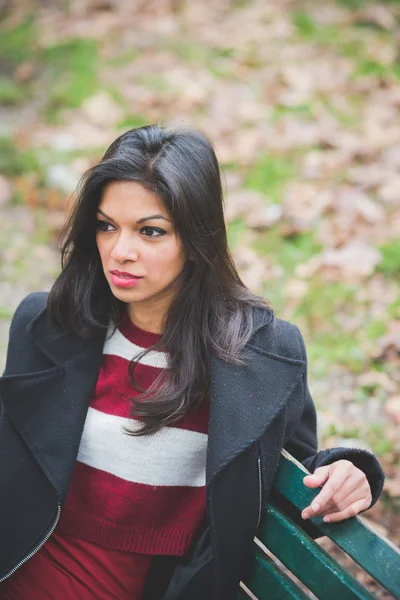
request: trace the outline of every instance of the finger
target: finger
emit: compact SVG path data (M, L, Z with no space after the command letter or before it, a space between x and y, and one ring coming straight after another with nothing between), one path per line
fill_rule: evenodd
M337 495L332 499L333 501L329 507L322 513L326 516L332 514L342 512L350 505L361 500L365 500L365 506L362 510L367 509L370 505L372 498L370 487L367 479L365 483L354 488L354 481L350 480L351 488L349 492L346 496L341 494L341 498Z
M320 486L324 484L327 480L329 476L331 465L320 467L315 470L313 474L305 476L303 479L303 483L308 487L312 487L312 488Z
M331 512L344 509L348 503L344 504L349 496L353 494L354 490L354 483L351 477L348 477L343 483L338 492L326 503L317 510L316 504L319 504L319 495L316 496L311 505L305 508L302 512L302 517L306 518L325 515ZM351 500L355 501L361 498L361 489L357 488L357 494L352 496ZM363 490L365 496L367 490Z
M323 519L324 522L337 522L356 516L360 512L368 508L369 504L368 500L363 498L349 504L344 510L335 513L331 513L324 516Z
M327 516L344 511L347 507L356 502L360 500L365 500L366 503L370 504L372 498L369 489L358 488L354 489L354 485L352 485L350 491L347 495L340 498L336 495L327 506L316 515L313 516Z
M318 495L313 500L310 506L305 509L302 514L304 513L304 518L311 516L317 516L325 512L331 503L334 496L339 493L345 482L350 477L350 473L345 466L335 470L334 470Z
M344 487L346 480L352 477L353 465L345 460L346 464L339 464L343 461L332 464L328 479L317 496L316 496L311 504L312 508L317 511L322 510L330 503L335 495L340 494L341 489Z
M350 474L343 483L338 492L331 497L329 501L322 506L318 510L314 510L310 506L303 510L302 517L304 518L327 515L331 513L339 512L347 507L350 502L354 502L363 498L368 502L364 510L368 508L372 500L371 489L368 480L363 472L353 467L350 472ZM318 495L313 502L319 499Z

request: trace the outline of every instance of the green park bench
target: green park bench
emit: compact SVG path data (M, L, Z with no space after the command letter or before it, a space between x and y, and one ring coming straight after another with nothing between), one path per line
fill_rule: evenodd
M273 489L268 503L264 508L257 536L254 541L254 552L251 567L247 577L241 584L237 600L248 600L253 597L262 600L306 600L310 598L286 572L291 572L320 600L353 600L357 599L370 600L376 598L307 534L301 526L296 524L286 513L296 511L300 516L301 511L309 505L320 489L307 488L303 483L303 476L309 473L302 465L283 449L274 482ZM338 523L324 523L321 517L307 519L321 532L313 531L317 537L327 536L334 542L389 592L393 598L400 599L400 550L390 541L381 535L362 517L357 516ZM271 556L272 553L286 568L282 569ZM290 502L291 511L278 508Z

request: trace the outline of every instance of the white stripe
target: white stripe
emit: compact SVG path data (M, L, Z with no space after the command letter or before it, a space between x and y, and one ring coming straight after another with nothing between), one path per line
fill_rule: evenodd
M157 486L186 486L199 487L205 485L205 473L207 442L208 436L202 433L171 427L164 427L154 434L142 436L129 436L123 431L124 426L133 431L138 430L140 426L139 421L103 413L93 408L89 408L78 454L78 460L90 466L109 473L128 481Z
M103 354L114 355L130 361L137 355L145 349L133 343L123 336L117 328L111 338L106 340L103 349ZM151 351L138 361L142 364L162 369L163 368L168 368L168 354L160 351Z

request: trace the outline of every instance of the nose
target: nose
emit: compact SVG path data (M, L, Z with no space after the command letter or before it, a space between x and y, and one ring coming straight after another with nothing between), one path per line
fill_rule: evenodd
M117 262L122 263L128 260L135 261L138 259L138 251L133 242L132 237L121 234L116 241L110 253L110 257Z

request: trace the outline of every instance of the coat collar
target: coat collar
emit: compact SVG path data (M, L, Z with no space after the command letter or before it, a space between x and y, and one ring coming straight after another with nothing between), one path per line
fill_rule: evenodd
M15 425L23 434L28 444L38 449L38 459L61 495L65 495L67 483L72 472L88 406L95 386L102 357L102 349L105 337L95 342L84 340L75 335L63 333L50 319L45 309L28 325L27 332L32 343L54 364L53 368L34 373L10 376L0 379L0 390ZM207 485L234 458L261 437L283 407L305 370L305 362L279 356L268 351L268 338L271 328L271 317L268 311L254 310L254 333L259 332L258 339L264 340L261 346L247 346L245 351L248 361L244 366L233 365L215 357L211 358L211 379L210 412L206 475ZM65 466L65 474L58 466L63 459ZM50 434L43 435L43 423ZM68 455L71 444L75 450Z

